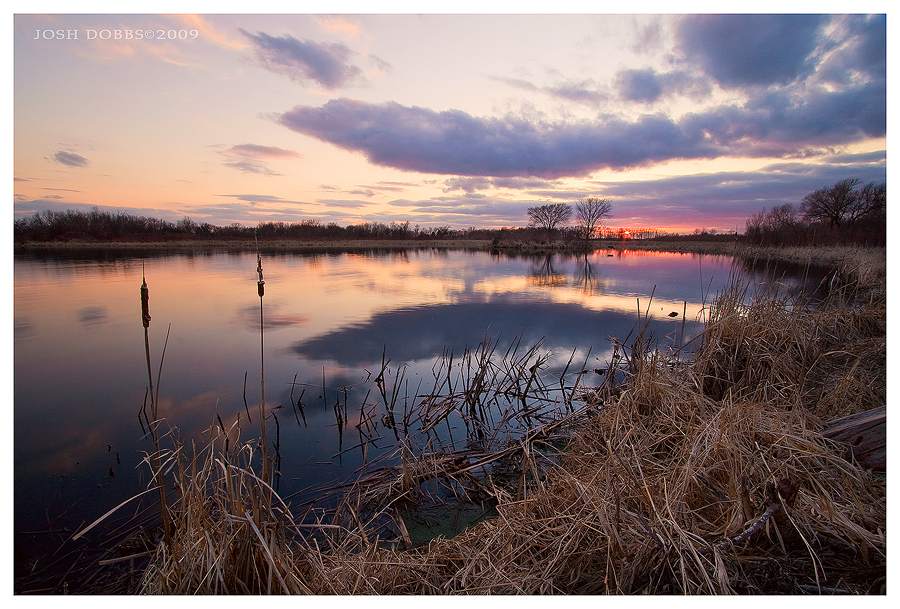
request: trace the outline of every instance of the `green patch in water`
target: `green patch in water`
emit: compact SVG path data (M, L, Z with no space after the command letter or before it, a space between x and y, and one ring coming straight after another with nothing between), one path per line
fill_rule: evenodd
M454 504L419 507L401 510L401 515L412 543L414 547L426 544L437 537L451 538L483 521L497 516L497 511L492 504L481 504L458 503Z

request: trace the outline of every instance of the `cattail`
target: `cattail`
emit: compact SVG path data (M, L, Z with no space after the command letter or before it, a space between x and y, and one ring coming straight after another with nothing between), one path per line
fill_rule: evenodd
M140 291L141 291L141 296L142 322L144 328L148 328L151 320L151 317L149 313L149 290L144 276L143 281Z
M263 278L263 272L261 262L261 257L258 253L258 266L257 271L259 279L258 280L258 294L261 299L264 295L264 286L265 282Z

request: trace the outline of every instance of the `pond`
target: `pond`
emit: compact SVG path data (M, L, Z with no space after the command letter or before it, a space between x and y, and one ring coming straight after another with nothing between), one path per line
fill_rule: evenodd
M261 300L257 290L257 252L216 250L170 253L104 250L17 252L14 264L14 517L17 557L40 552L148 487L149 471L142 458L153 449L144 424L149 383L140 295L142 280L148 282L150 322L147 332L160 417L184 442L201 444L218 422L252 418L243 435L258 434L255 405L263 398L275 414L268 427L279 444L279 493L298 502L312 498L319 489L355 478L364 463L395 448L392 435L381 430L377 441L361 443L353 426L366 414L377 425L387 409L374 381L383 368L393 383L388 398L401 409L434 386L437 363L490 343L501 355L513 346L543 354L541 374L555 384L564 370L583 386L603 381L595 371L608 364L614 339L624 340L637 328L640 316L649 316L652 335L664 349L685 346L702 330L703 315L714 298L738 274L753 284L783 283L788 290L813 289L821 277L799 269L751 269L725 256L599 250L585 255L513 255L470 250L423 249L304 253L260 252L266 292ZM344 404L345 421L336 421L334 404Z

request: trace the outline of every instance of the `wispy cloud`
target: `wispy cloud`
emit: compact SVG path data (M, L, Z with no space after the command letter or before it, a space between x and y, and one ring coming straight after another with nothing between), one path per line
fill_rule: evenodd
M455 177L444 180L443 192L451 192L459 190L470 193L482 190L497 189L526 190L540 188L551 188L560 184L560 181L546 180L535 178L521 178L517 177L501 178L491 178L480 176L472 177Z
M281 204L286 203L303 203L299 201L290 201L277 196L258 194L220 194L215 196L217 196L234 198L246 202L254 204L273 203L277 203Z
M578 103L595 108L602 107L611 100L611 95L602 84L591 79L557 79L550 85L540 85L525 79L500 76L494 76L491 78L515 88L531 92L539 92L557 98Z
M55 162L72 167L87 167L91 164L89 160L79 154L66 151L59 151L54 154L53 159Z
M348 61L353 54L352 50L340 43L328 43L305 40L299 40L288 34L276 37L262 32L252 34L243 29L238 30L251 41L260 65L269 71L286 76L300 83L315 82L329 90L356 84L361 84L365 81L362 69Z
M255 144L240 144L218 152L227 158L225 165L244 172L268 175L282 175L269 167L266 161L272 160L302 158L301 154L293 150L288 150L273 146L267 146Z
M316 202L329 208L354 209L359 209L367 207L367 203L358 200L348 199L320 199Z
M177 17L194 30L195 28L202 36L204 40L211 41L224 47L236 50L243 50L247 45L243 42L228 35L228 33L217 28L211 24L203 16L195 14L182 14Z

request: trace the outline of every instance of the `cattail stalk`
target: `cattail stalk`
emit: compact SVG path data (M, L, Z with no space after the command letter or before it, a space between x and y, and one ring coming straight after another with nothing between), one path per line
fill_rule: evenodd
M151 457L151 462L155 477L159 496L160 510L164 532L164 538L166 545L171 547L171 526L165 496L165 490L160 461L160 448L158 428L158 405L157 396L154 394L149 342L149 326L151 319L149 312L149 291L144 273L142 273L141 299L142 323L144 329L145 347L145 352L148 372L149 392L151 403L151 413L152 419L150 426L154 447L154 451Z
M264 324L263 311L264 281L262 265L257 240L257 253L258 293L260 300L260 352L261 374L260 380L261 386L261 399L259 411L262 451L262 466L263 480L270 482L270 473L268 460L267 441L266 419L265 414L265 391L264 368Z

